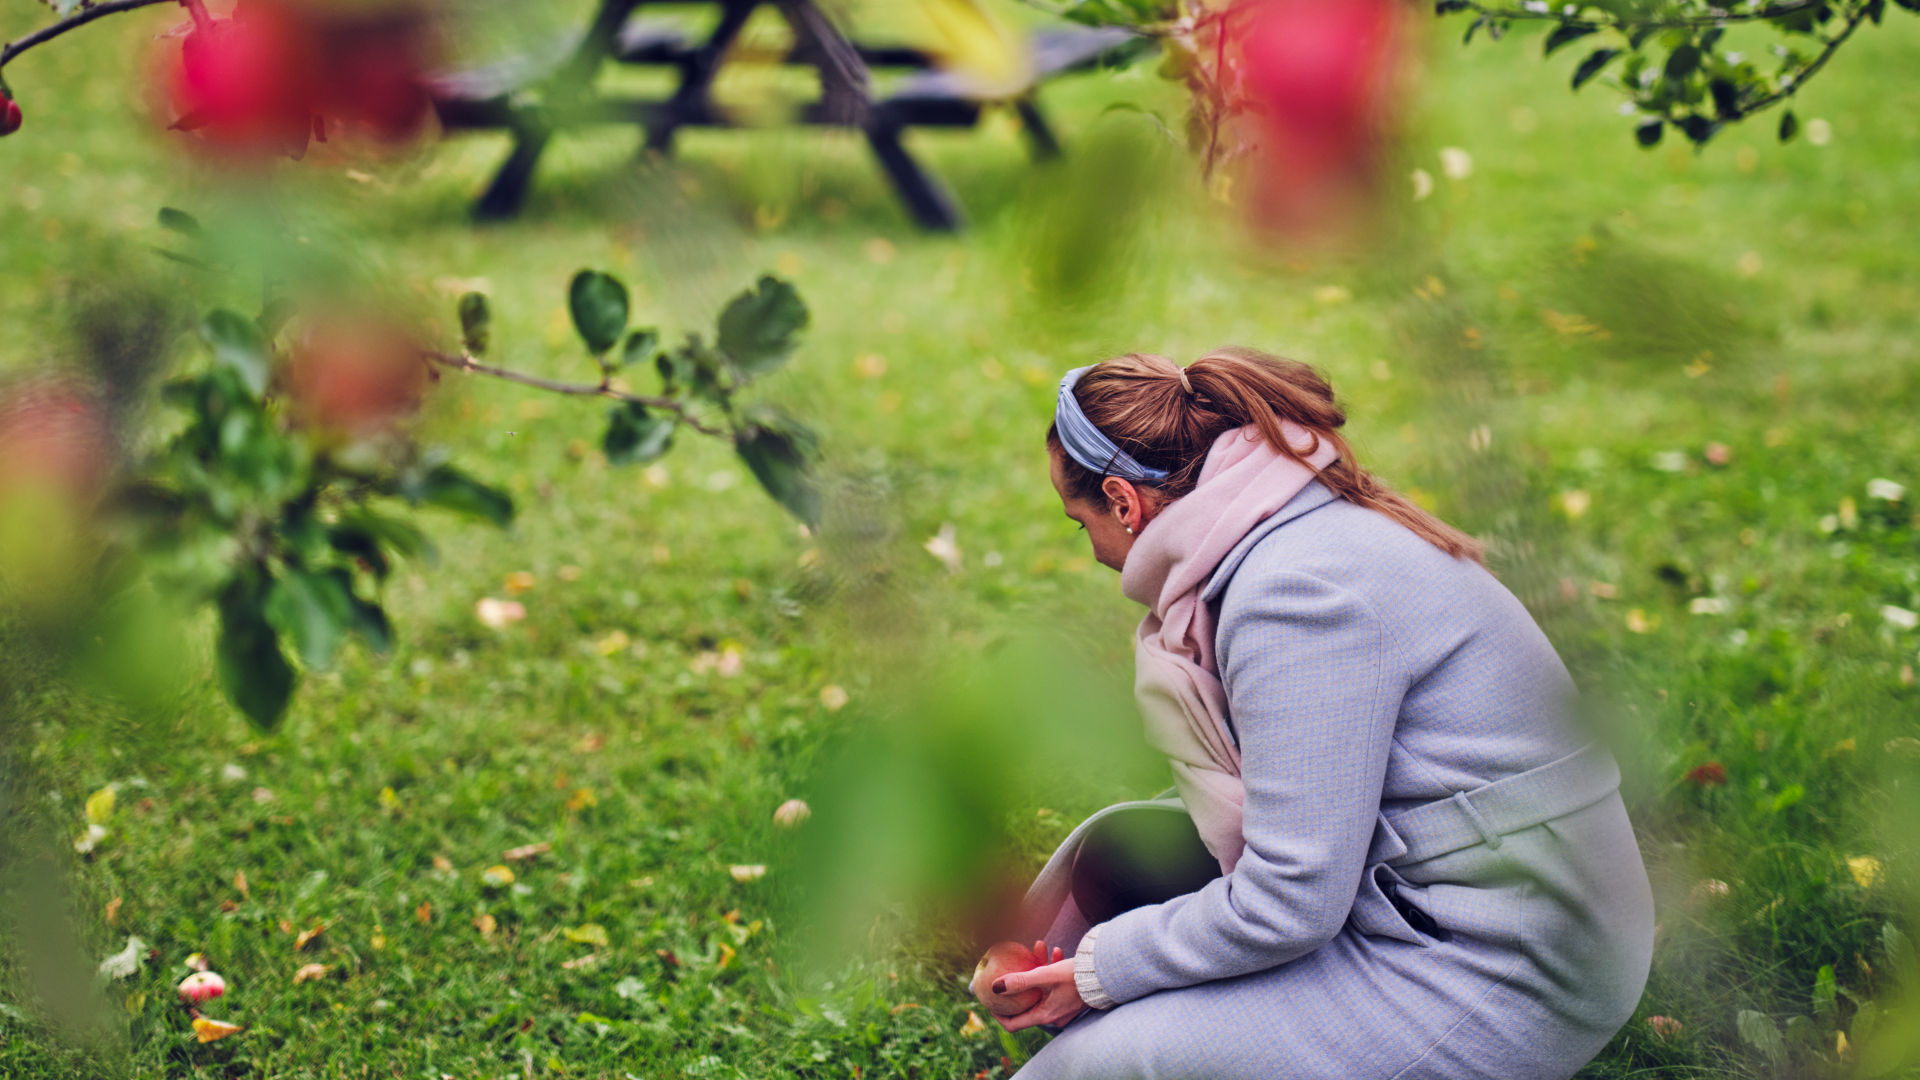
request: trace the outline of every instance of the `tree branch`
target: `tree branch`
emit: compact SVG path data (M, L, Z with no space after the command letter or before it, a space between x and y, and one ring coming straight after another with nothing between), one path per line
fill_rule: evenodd
M1827 42L1822 52L1806 66L1794 74L1792 82L1773 93L1741 107L1738 116L1743 117L1765 109L1794 94L1824 66L1841 46L1867 17L1868 7L1863 5L1851 13L1843 30Z
M176 3L182 0L104 0L85 7L64 19L0 47L0 69L25 51L102 17L163 3ZM200 14L204 14L204 8L200 8Z
M1708 7L1715 14L1655 19L1641 19L1625 16L1596 20L1567 18L1547 6L1537 10L1493 7L1475 0L1466 0L1467 8L1485 17L1506 20L1550 20L1569 26L1591 29L1657 29L1708 28L1734 22L1766 20L1794 14L1817 6L1827 0L1795 0L1745 11L1733 11Z
M681 402L671 398L631 394L614 388L607 381L597 384L575 383L553 380L478 363L466 355L455 356L426 350L422 355L430 364L472 374L483 375L539 389L570 396L599 397L655 408L675 413L683 423L701 433L717 437L730 435L726 429L713 427L702 422Z

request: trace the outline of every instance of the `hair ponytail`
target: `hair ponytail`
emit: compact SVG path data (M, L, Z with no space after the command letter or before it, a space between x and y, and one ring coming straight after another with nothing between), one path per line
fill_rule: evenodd
M1304 456L1285 439L1283 423L1290 422L1311 433L1316 442L1304 452L1311 455L1322 440L1332 444L1340 456L1317 476L1336 496L1384 514L1454 557L1484 562L1483 545L1384 485L1354 461L1351 449L1339 431L1346 421L1329 384L1308 365L1245 348L1231 347L1212 351L1184 369L1163 356L1132 353L1100 363L1081 377L1073 391L1086 417L1139 462L1170 473L1155 489L1172 500L1194 488L1208 451L1221 433L1252 425L1274 449L1304 464ZM1106 501L1099 475L1067 458L1063 460L1070 493L1102 506ZM1058 434L1050 427L1047 442L1058 451Z

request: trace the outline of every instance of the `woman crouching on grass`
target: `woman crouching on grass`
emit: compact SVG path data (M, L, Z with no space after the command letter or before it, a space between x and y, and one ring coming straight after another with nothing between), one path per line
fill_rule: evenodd
M1571 1077L1633 1013L1649 968L1653 928L1651 893L1609 754L1578 730L1568 672L1524 607L1483 567L1479 544L1383 486L1353 460L1330 386L1306 366L1249 350L1224 348L1183 369L1161 356L1129 355L1067 373L1048 438L1053 484L1100 562L1120 572L1122 592L1149 609L1138 630L1136 691L1151 742L1170 757L1178 796L1107 807L1072 832L1028 892L1018 962L988 964L974 989L999 1007L1038 989L1040 1001L1000 1021L1007 1029L1063 1025L1019 1077L1384 1080Z

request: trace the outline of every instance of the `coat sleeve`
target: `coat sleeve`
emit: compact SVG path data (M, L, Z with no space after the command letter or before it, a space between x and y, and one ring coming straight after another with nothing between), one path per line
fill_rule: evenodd
M1116 1004L1156 992L1268 969L1313 951L1340 932L1356 899L1378 813L1389 751L1407 680L1393 639L1379 615L1362 598L1308 573L1284 571L1252 576L1256 591L1240 597L1230 588L1220 623L1217 653L1225 658L1221 674L1242 754L1245 847L1233 871L1191 894L1124 912L1097 928L1093 947L1076 956L1076 966Z

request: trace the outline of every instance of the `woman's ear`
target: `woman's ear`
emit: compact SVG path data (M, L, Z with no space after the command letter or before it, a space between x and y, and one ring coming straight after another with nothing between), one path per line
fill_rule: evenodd
M1141 493L1132 482L1119 477L1109 476L1102 480L1102 490L1108 500L1108 507L1128 533L1135 533L1143 526L1145 506Z

